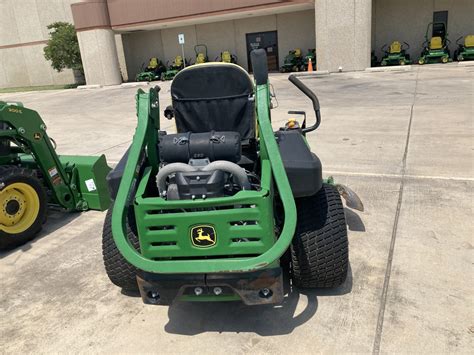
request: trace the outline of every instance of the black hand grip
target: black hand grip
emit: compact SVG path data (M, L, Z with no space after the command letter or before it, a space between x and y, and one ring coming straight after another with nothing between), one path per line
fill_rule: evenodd
M251 56L251 60L253 72L254 77L257 85L263 85L268 83L268 74L267 57L265 49L258 49L252 51L250 55Z
M288 77L289 81L293 84L309 98L312 102L316 117L316 123L313 125L307 128L303 129L303 132L306 133L314 130L318 128L321 122L320 110L320 106L319 101L316 95L304 84L293 74Z

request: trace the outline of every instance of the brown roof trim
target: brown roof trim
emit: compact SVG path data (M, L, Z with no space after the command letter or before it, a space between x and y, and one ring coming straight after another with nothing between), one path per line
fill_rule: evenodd
M105 25L103 26L94 26L88 27L77 29L76 28L76 32L83 32L91 30L100 29L111 29L110 25Z
M157 24L166 23L184 20L188 20L196 18L210 17L220 15L244 12L245 11L254 11L263 9L280 8L288 7L293 5L300 4L309 4L312 2L308 0L295 0L291 2L286 2L280 3L259 5L255 6L243 7L233 9L217 11L212 12L200 13L192 15L175 17L171 17L164 19L145 21L141 21L126 23L118 25L112 25L112 29L126 29L127 27L131 27L139 25Z
M74 25L77 31L99 28L110 28L110 20L107 6L107 2L104 0L90 0L90 1L71 4L71 8L73 17Z
M18 43L6 45L0 45L0 49L14 48L21 47L38 45L42 44L46 44L48 41L49 40L43 40L39 41L27 42L22 43Z

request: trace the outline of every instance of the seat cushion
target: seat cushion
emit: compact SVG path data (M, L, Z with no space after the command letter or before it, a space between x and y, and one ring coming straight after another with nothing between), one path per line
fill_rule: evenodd
M442 47L442 38L440 37L432 37L430 43L430 49L434 50L443 48Z

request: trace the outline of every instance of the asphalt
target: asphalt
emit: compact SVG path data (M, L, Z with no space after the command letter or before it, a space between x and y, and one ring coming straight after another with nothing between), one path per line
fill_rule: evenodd
M247 307L240 303L178 303L170 307L145 306L139 297L124 294L109 282L103 268L101 252L101 232L104 213L91 211L80 215L51 210L48 222L36 240L16 249L0 254L1 285L0 290L0 351L4 353L283 353L471 353L474 347L473 198L474 172L473 122L474 116L474 67L453 64L414 66L405 71L340 73L302 79L319 97L322 109L322 125L308 138L312 147L322 160L325 176L331 175L357 192L366 206L363 213L346 209L350 246L350 274L345 284L335 290L290 291L281 306ZM134 96L137 87L112 87L100 89L34 92L0 95L0 100L17 100L40 113L61 154L105 154L111 165L116 164L132 140L136 122ZM286 80L287 75L275 74L270 77L278 100L272 112L274 127L284 124L289 109L305 109L310 122L314 118L309 101ZM162 108L170 103L169 83L156 83L163 87L160 93ZM162 118L162 129L173 130L174 123Z

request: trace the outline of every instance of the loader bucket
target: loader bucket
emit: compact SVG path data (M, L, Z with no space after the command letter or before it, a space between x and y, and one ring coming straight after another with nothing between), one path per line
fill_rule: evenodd
M109 207L111 201L109 192L106 181L106 176L111 169L107 164L105 155L97 156L73 156L61 155L60 160L65 169L68 167L75 166L77 173L77 178L75 179L79 191L82 196L82 199L86 201L89 209L104 211Z

